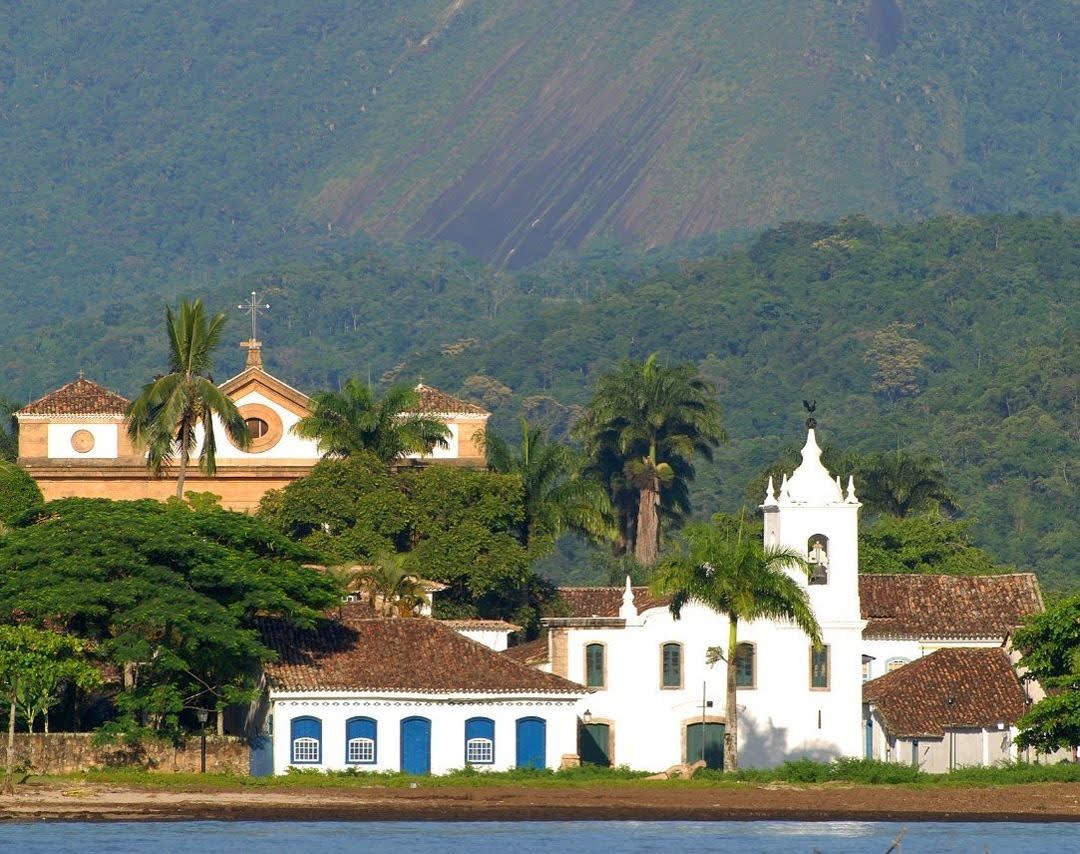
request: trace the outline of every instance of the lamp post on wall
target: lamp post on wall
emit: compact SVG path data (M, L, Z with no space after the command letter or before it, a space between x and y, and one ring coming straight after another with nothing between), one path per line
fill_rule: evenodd
M208 710L199 707L196 712L197 718L200 724L201 732L201 766L200 773L206 774L206 725L208 717Z

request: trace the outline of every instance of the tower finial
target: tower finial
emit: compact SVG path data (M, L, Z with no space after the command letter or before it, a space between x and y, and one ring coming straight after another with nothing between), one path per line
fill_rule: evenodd
M634 596L632 588L632 583L630 575L627 575L619 614L620 618L627 619L634 619L638 616L637 609L634 603Z
M262 367L261 344L257 337L257 316L270 307L268 303L260 303L256 291L252 291L248 300L238 305L237 308L244 311L250 315L251 332L249 340L241 342L241 346L248 350L248 354L245 367Z
M806 399L803 400L803 405L809 416L806 420L806 426L808 430L816 429L817 423L814 413L816 409L816 399L811 401Z

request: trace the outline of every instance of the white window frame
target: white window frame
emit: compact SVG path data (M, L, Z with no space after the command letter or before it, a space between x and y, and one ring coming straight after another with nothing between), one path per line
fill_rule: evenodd
M466 740L466 762L471 765L474 764L494 764L494 744L493 740L488 738L479 737Z
M349 740L347 744L347 762L357 764L371 764L375 762L375 740L367 737L356 737Z
M321 745L320 740L309 736L303 736L294 740L292 744L292 761L296 764L317 764L321 762Z

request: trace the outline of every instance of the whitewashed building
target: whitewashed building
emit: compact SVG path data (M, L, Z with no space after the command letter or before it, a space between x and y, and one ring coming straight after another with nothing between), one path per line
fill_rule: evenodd
M806 590L821 627L824 649L814 651L807 636L792 625L768 621L740 622L737 650L740 765L765 768L800 756L824 761L843 756L903 759L903 749L887 746L898 736L883 729L883 719L863 697L864 682L942 649L975 647L999 651L1011 631L1043 606L1034 575L970 576L859 575L858 502L850 476L846 488L822 466L814 429L810 429L798 469L777 488L770 482L763 507L765 543L801 551L810 563L810 578L793 570L792 575ZM726 679L724 660L708 666L707 649L727 644L728 619L697 603L684 606L679 621L670 614L668 601L629 584L624 588L565 588L560 591L570 616L545 620L545 637L507 650L506 656L585 685L590 693L580 701L582 761L658 770L704 758L712 768L722 765ZM994 717L993 726L1015 722L1015 693L997 687L989 697L1012 697L1006 706L992 699L971 720ZM991 762L1001 756L999 747L985 752ZM974 747L964 757L976 757Z
M585 689L565 679L524 666L432 619L422 617L391 619L350 618L348 607L334 619L326 619L312 630L299 630L281 621L267 620L260 626L264 639L278 654L278 660L265 668L267 694L254 719L255 730L264 736L262 754L253 757L254 772L282 774L291 767L323 770L400 771L417 774L442 773L467 766L482 770L505 770L516 767L558 768L577 752L577 703Z

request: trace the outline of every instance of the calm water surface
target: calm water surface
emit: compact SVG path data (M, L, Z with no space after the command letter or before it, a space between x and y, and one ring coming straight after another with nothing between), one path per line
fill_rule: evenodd
M31 854L85 854L89 852L134 852L218 854L243 854L248 851L304 854L360 851L410 854L417 851L436 851L451 854L593 852L608 854L635 854L639 852L723 852L765 854L856 852L884 853L903 827L908 828L901 847L903 854L926 852L1020 852L1034 854L1080 851L1080 824L963 823L803 822L386 822L209 822L29 823L0 825L0 850Z

